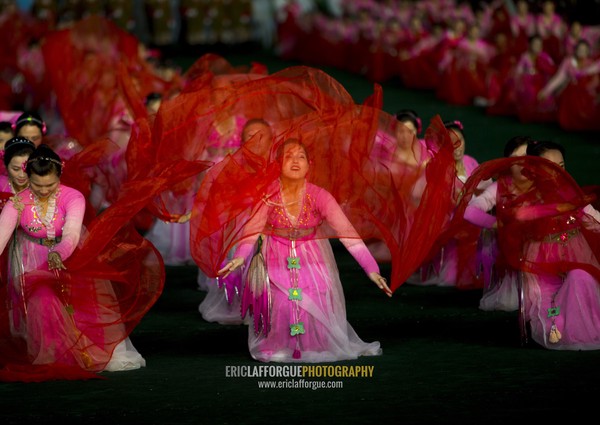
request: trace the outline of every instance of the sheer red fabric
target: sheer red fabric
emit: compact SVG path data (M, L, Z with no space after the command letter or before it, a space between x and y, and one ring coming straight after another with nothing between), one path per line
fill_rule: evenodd
M498 245L504 260L511 268L532 273L558 275L574 269L582 269L591 274L597 281L600 277L600 270L597 266L597 250L580 254L578 260L543 262L527 255L526 249L532 242L567 242L573 235L582 234L591 248L600 246L600 224L584 211L584 207L596 201L594 196L583 190L567 172L553 163L542 158L526 156L514 158L505 158L489 161L481 165L468 180L452 226L459 225L468 202L480 181L494 177L498 182L498 192L496 210L498 225ZM511 167L522 168L521 173L529 180L527 184L516 185L511 174ZM590 255L596 258L595 262L590 260Z
M392 253L392 288L397 289L420 264L449 217L452 204L447 187L442 184L426 184L418 203L414 203L414 193L419 182L453 181L454 166L450 139L439 117L433 120L426 134L432 153L430 158L393 163L393 157L386 158L373 154L378 150L377 139L384 133L392 138L398 124L394 117L371 105L379 105L377 94L364 105L357 105L339 83L320 71L306 67L294 67L266 77L231 86L222 92L219 103L188 106L183 96L178 99L181 103L173 112L188 110L188 116L181 116L180 125L164 132L162 140L168 146L184 143L188 147L198 128L209 129L218 121L216 117L240 114L246 117L262 117L271 123L275 136L274 140L251 139L237 151L228 155L208 171L196 196L191 220L192 254L199 267L210 277L215 277L230 250L245 236L265 230L245 228L265 193L276 181L279 175L279 166L276 160L277 147L288 138L298 138L307 146L312 162L308 180L333 194L363 240L371 238L385 241ZM404 150L412 151L419 142L411 133L406 132L398 139ZM346 237L329 229L322 234L328 238Z
M170 85L154 74L138 53L139 43L136 38L118 27L110 20L94 15L79 21L71 28L49 32L46 36L42 49L47 75L56 98L68 134L85 146L106 135L115 118L129 112L121 90L123 68L127 70L129 78L124 84L130 84L139 92L142 99L150 92L166 92Z

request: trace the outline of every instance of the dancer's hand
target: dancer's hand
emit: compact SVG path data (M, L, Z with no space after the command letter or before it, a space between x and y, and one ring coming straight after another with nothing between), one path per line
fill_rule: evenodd
M224 278L226 277L232 272L244 264L244 258L240 257L236 257L231 260L221 269L217 272L217 276Z
M181 216L177 219L174 221L177 223L184 223L189 221L191 217L192 212L190 212Z
M392 292L390 288L389 288L387 284L387 280L378 273L377 272L373 272L369 274L369 278L382 290L385 292L388 297L392 297Z

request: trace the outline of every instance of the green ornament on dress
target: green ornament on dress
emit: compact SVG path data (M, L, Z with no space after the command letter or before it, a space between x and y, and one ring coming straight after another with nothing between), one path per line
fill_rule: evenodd
M288 265L288 269L300 269L300 258L298 257L287 257Z
M290 334L291 336L295 336L300 334L304 334L305 332L304 326L303 322L299 322L290 325Z
M298 300L298 301L302 300L302 289L300 288L289 288L289 294L288 299L291 300Z
M548 308L548 318L558 316L560 313L560 308L561 307L558 306L554 307Z

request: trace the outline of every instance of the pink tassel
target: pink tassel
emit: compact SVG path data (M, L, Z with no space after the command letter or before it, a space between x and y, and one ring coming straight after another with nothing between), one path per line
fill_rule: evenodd
M301 358L301 354L300 350L296 349L297 350L294 350L293 354L293 358L295 359L299 359Z

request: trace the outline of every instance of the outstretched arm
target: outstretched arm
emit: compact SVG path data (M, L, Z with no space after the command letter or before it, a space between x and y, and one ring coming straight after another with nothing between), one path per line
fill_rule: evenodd
M329 224L335 231L338 235L347 236L339 239L346 248L373 282L391 298L392 292L388 286L385 278L380 275L379 266L365 244L362 240L352 224L347 218L343 211L333 196L325 190L321 190L317 200L320 209Z

